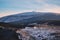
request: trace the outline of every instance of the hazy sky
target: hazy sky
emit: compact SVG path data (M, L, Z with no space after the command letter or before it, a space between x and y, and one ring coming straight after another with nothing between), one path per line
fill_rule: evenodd
M60 0L0 0L0 16L8 15L18 13L22 12L33 11L46 12L55 12L60 13Z

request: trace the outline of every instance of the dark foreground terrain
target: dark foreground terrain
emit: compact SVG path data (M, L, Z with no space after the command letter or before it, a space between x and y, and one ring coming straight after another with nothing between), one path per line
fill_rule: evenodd
M11 30L5 29L0 28L0 40L19 40L18 37L17 33L16 32Z
M23 28L17 28L17 27L14 27L12 26L11 28L10 26L7 27L7 26L6 27L3 25L3 26L1 25L1 27L0 27L0 40L60 40L60 26L47 25L47 24L37 24L33 26L33 25L29 25L27 26L25 28L23 27ZM31 27L32 26L32 27Z

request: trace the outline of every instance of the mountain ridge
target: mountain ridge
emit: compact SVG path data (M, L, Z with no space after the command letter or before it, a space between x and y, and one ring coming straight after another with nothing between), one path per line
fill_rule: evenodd
M60 20L60 15L56 15L56 13L44 12L46 13L42 12L24 12L26 13L22 13L13 15L7 16L0 18L0 22L10 23L14 23L17 22L15 23L19 22L17 23L23 22L23 23L31 21L31 22L35 21L44 20Z

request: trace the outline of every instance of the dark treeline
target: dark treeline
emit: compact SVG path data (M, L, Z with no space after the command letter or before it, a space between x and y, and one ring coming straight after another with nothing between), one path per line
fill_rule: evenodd
M9 28L7 27L15 28L19 29L17 28L25 28L27 26L31 27L31 25L27 25L30 23L21 23L23 24L19 23L16 24L12 23L8 23L0 22L0 26L6 27ZM40 24L48 23L46 24L48 25L59 26L60 26L60 20L44 20L40 21L35 21L35 23ZM33 25L32 25L33 27L35 26ZM30 24L32 24L31 22ZM33 23L34 23L34 22L33 21Z
M60 26L60 20L47 20L43 21L40 21L36 23L41 24L47 23L47 25L59 26Z
M9 27L14 28L18 28L16 29L21 28L25 28L26 24L17 24L19 25L15 24L12 24L8 23L0 22L0 26L6 27L9 28Z

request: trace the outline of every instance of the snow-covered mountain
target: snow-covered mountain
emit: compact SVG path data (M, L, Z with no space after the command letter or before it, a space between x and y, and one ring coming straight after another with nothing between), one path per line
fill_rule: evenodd
M22 13L14 15L7 16L0 18L0 22L13 22L22 20L31 18L35 16L42 15L37 12L25 12L27 13Z
M22 13L13 15L7 16L0 18L0 22L11 23L16 23L14 24L21 23L30 23L42 20L60 20L60 15L56 15L56 13L52 13L44 12L46 13L42 12L24 12L26 13Z

